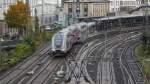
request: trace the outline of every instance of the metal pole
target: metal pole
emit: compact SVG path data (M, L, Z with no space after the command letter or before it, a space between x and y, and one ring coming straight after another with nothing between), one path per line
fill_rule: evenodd
M104 56L106 56L107 49L106 51L107 44L107 30L109 26L108 27L109 23L109 16L107 16L108 18L108 24L106 24L107 26L106 25L105 36L105 51Z
M44 13L43 15L44 11L44 0L42 0L42 15L41 22L41 26L42 28L44 23L44 21L43 23L44 19ZM40 29L41 32L41 27Z
M121 18L119 19L120 31L122 31L122 29Z
M2 55L1 48L1 40L0 42L0 66L2 66L2 56L1 53Z
M143 16L145 16L145 23L144 27L145 31L144 30L145 34L147 32L148 22L148 7L145 8L147 9L143 10L145 9L142 9L143 13ZM148 5L148 2L144 0L141 1L143 2L141 2L144 7L144 5L147 6Z
M25 30L25 35L28 35L29 23L29 15L27 18L27 28ZM29 0L26 0L27 6L28 6L27 11L27 16L30 12L29 3Z
M75 23L75 13L76 15L75 6L75 0L73 0L73 23Z
M107 29L105 32L105 49L104 56L106 56L106 52L107 42Z
M75 0L77 1L76 4L76 14L77 20L80 16L80 0Z
M148 7L146 7L145 15L146 19L146 25L145 32L149 31L148 30ZM149 5L147 3L146 1L146 5Z

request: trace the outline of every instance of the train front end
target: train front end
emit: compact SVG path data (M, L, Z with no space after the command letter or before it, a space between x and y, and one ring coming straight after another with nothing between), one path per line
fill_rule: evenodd
M62 32L59 32L53 36L52 41L52 47L51 51L52 49L52 54L55 56L61 56L65 54L64 41L64 36Z

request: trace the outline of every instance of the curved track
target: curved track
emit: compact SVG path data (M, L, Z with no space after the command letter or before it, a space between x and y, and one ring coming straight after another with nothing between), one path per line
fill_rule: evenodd
M136 61L135 57L134 56L133 52L132 52L134 47L137 42L133 41L131 42L129 43L131 44L123 45L122 47L124 46L124 48L122 48L122 52L121 51L120 57L121 55L120 60L120 61L122 65L122 71L127 74L125 74L123 75L127 78L123 81L126 81L127 84L144 84L145 79L144 76L143 71L142 73L141 68Z
M119 46L125 43L126 44L128 44L128 41L136 40L132 38L136 38L140 35L136 32L132 32L130 33L120 34L116 36L114 35L111 36L111 35L107 38L110 38L105 42L107 43L106 46L107 47L106 50L108 52L104 53L105 49L105 43L104 38L102 39L99 38L89 42L82 47L78 53L76 59L73 61L79 65L78 67L80 68L73 68L75 73L76 74L81 75L82 71L84 73L83 77L79 77L81 78L75 80L74 76L72 76L73 81L72 79L68 84L75 84L75 81L79 82L79 80L81 84L88 84L89 81L92 84L125 84L117 81L115 80L118 80L114 77L116 77L116 73L113 65L115 64L114 61L116 62L115 59L113 52L117 46ZM123 73L120 69L120 73L122 74ZM84 76L86 76L87 79L86 80ZM113 38L111 37L113 36ZM87 80L88 78L88 82ZM124 42L125 41L127 42Z
M77 58L78 62L82 60L83 61L85 61L86 67L84 67L87 78L89 79L92 84L125 84L144 84L144 78L142 77L136 77L140 74L144 75L141 73L140 68L133 57L133 56L131 48L127 48L127 51L121 50L122 53L118 54L120 53L116 51L115 53L114 50L119 49L123 47L124 48L129 47L133 47L133 46L139 37L140 34L139 34L135 32L130 32L132 33L121 34L113 38L107 40L106 49L106 53L104 53L105 49L105 41L100 40L96 40L88 44L88 45L85 50L83 47L82 53L80 53L78 54L79 58ZM127 57L128 58L132 58L132 64L131 62L123 63L121 62L128 61ZM129 68L126 68L125 64L129 66ZM121 60L118 59L122 59L123 56L124 57L126 57ZM85 81L83 80L81 79L81 81ZM118 53L115 55L116 52ZM125 53L125 56L124 55L123 53ZM130 53L131 55L128 54ZM121 76L122 74L122 78ZM135 81L136 79L136 83ZM135 69L137 70L134 70ZM126 80L127 79L129 80Z
M125 57L125 59L129 59L127 57L123 56L124 54L119 55L121 56L114 56L113 50L117 49L123 44L129 43L123 41L132 41L132 40L128 38L134 38L133 35L137 34L135 33L132 35L132 33L128 33L116 35L115 33L113 34L109 34L106 46L107 48L105 49L105 42L103 37L101 37L105 35L101 35L93 41L92 40L96 37L91 37L83 47L81 49L81 45L77 45L78 47L73 48L67 55L67 59L72 59L72 58L76 60L76 63L78 63L80 68L74 70L75 72L80 73L80 75L78 75L79 77L82 73L78 70L82 70L83 73L87 78L91 84L117 84L143 84L141 83L133 83L134 82L133 80L140 80L138 79L137 79L135 74L140 73L132 70L136 69L131 67L137 66L124 61L118 61L118 58ZM48 47L44 47L44 48L40 50L32 56L28 58L23 62L19 64L14 68L1 76L0 77L0 84L48 84L53 82L51 80L54 75L56 71L64 62L65 58L54 58L50 56L52 55L48 55L50 48ZM118 79L116 74L118 74L120 70L120 74L127 73L121 78L120 76L120 79L128 80L127 78L130 73L130 75L131 80L128 81L132 80L132 83L127 83L121 82L123 81L118 82L117 79ZM83 77L81 77L81 84L89 84L86 82L82 83L82 81L85 81ZM120 68L122 69L116 70L115 69L117 68L124 65L125 66ZM116 68L115 66L116 62L120 64ZM67 69L68 75L69 77L69 69ZM122 52L125 54L126 50ZM122 46L126 48L126 45ZM125 72L124 69L128 69ZM108 52L104 53L105 50ZM117 73L114 71L118 71ZM72 81L71 83L68 84L72 84ZM140 68L135 68L138 69Z

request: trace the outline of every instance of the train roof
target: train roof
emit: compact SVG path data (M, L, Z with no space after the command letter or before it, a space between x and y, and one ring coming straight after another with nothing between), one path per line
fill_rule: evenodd
M75 24L67 27L67 28L71 30L76 29L77 24L76 26Z
M78 23L78 25L86 25L88 23L84 22L80 22L82 23Z
M60 33L64 33L62 34L67 35L71 30L69 28L65 28L59 31L54 35L56 35Z
M91 22L87 23L88 27L91 26L95 25L95 22Z

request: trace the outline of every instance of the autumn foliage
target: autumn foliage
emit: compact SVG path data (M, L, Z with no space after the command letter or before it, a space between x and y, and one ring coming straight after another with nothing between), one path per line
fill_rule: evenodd
M11 5L9 7L7 11L7 12L4 13L6 23L7 23L9 27L14 28L26 28L30 17L31 17L31 15L29 11L29 5L26 3L21 2L23 1L18 1L17 4Z

